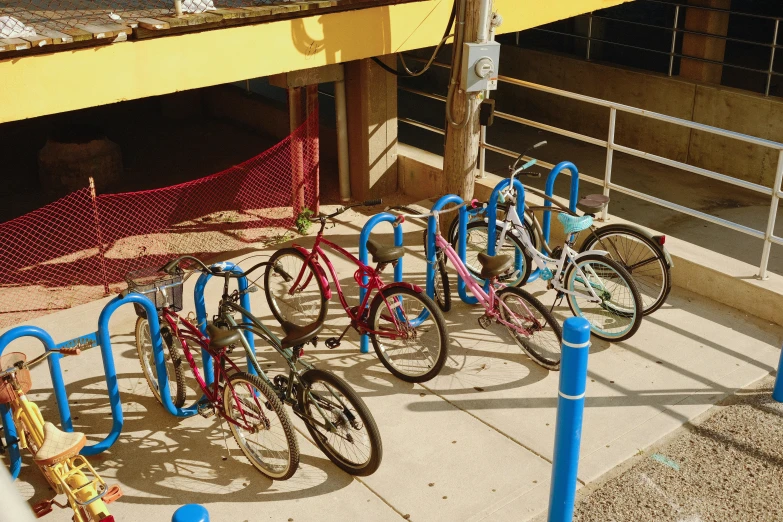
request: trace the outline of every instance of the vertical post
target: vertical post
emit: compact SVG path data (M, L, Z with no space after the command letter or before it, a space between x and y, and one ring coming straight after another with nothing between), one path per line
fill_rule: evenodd
M770 61L767 75L767 79L765 91L765 96L769 96L769 92L771 84L771 80L773 72L774 61L778 35L779 24L780 20L776 18L775 22L774 33L772 41Z
M311 210L317 215L320 210L320 173L319 114L318 84L311 84L306 86L306 112L305 116L307 124L306 131L307 140L305 149L307 153L305 165L305 174L308 186L312 187L313 207ZM302 197L304 199L304 192L305 182L303 178Z
M91 198L93 206L94 222L96 233L96 238L98 243L100 263L105 295L110 293L105 263L105 251L101 231L99 215L97 205L97 197L93 178L89 176L89 186Z
M172 522L209 522L210 518L207 509L200 505L196 504L189 504L181 507L176 510L172 518Z
M181 17L182 15L182 9L181 0L174 0L174 4L175 16L177 17Z
M778 366L777 373L773 390L772 397L775 400L779 402L783 402L783 351L782 349Z
M593 17L592 12L588 14L588 28L587 39L586 56L586 60L590 61L591 53L591 43L592 33Z
M486 137L487 127L482 125L480 133L479 152L479 168L480 172L478 177L481 179L485 178L486 154L486 150L484 146L486 142Z
M345 80L343 79L335 82L334 87L338 153L338 169L340 193L341 201L345 202L350 201L351 197L350 172L350 164L346 97Z
M571 317L566 320L563 326L562 361L559 385L556 427L548 517L548 522L570 522L573 517L584 407L584 401L586 385L590 331L589 321L581 317Z
M615 138L616 118L617 111L615 107L610 107L610 113L609 128L607 142L607 150L606 165L604 181L603 195L608 197L610 192L611 176L613 161L614 142ZM603 207L601 218L602 221L608 221L608 204Z
M289 128L291 133L290 137L292 184L292 205L294 216L295 217L301 212L304 206L304 189L303 141L296 131L304 121L304 117L302 105L302 88L288 88L289 115Z
M673 73L673 67L676 44L677 29L679 17L679 12L680 6L676 4L675 9L674 22L672 32L672 39L670 53L670 59L669 63L668 76L671 77Z
M772 189L771 203L765 235L760 266L759 279L767 279L767 270L771 247L771 238L774 232L775 224L779 201L778 193L781 189L781 184L783 181L783 150L779 151L777 167L775 179Z

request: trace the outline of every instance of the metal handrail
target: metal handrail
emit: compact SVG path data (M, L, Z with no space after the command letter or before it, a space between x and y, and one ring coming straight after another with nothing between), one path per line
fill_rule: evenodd
M609 108L609 129L607 139L603 140L502 112L494 113L497 117L607 148L606 167L603 180L580 172L579 177L587 182L603 186L603 193L608 196L611 189L666 208L764 240L758 276L766 280L771 244L783 245L783 238L773 235L778 204L783 195L783 143L776 142L626 105L500 75L497 81ZM774 184L770 187L754 183L615 143L616 116L618 111L665 122L737 140L779 151ZM744 188L771 197L769 216L765 230L758 230L625 187L612 182L611 177L614 151L620 152ZM519 153L493 145L482 139L479 147L510 157L517 157ZM401 117L400 121L442 134L444 130ZM399 89L443 102L442 96L404 87ZM607 219L608 205L602 210L602 218ZM445 64L434 62L436 66L450 68ZM485 165L482 160L480 167L482 177Z
M668 76L672 76L675 58L690 60L719 65L762 74L767 76L764 94L769 97L772 76L783 76L774 70L775 50L783 47L777 44L780 22L783 18L703 6L657 0L637 0L674 7L673 22L671 26L664 26L629 20L625 20L596 14L592 12L579 15L588 17L587 36L549 29L533 28L531 30L586 40L586 48L585 59L591 60L591 45L594 41L600 43L639 50L669 56ZM772 41L767 43L695 31L678 27L680 11L683 7L688 9L709 11L774 21L774 27ZM766 47L771 49L768 69L759 69L731 63L678 53L675 53L677 34L689 34ZM656 49L652 49L593 37L593 18L669 31L672 35L670 48L669 52Z

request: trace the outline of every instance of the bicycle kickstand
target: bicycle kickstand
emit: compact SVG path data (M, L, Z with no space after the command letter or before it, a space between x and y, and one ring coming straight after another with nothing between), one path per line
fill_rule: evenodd
M565 295L563 292L558 292L556 297L551 307L550 308L550 314L552 313L555 307L560 305L562 302Z
M349 324L338 338L332 337L325 340L325 344L329 349L333 349L339 347L341 343L342 338L345 336L348 331L352 326L352 324Z

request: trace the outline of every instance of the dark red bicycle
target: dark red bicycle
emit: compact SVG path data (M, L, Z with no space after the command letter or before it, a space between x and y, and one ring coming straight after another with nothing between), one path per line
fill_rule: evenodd
M342 306L351 321L339 337L327 339L325 344L330 348L337 347L350 328L368 335L381 362L393 375L407 382L425 382L437 375L445 363L448 349L448 335L441 311L420 287L407 282L383 283L380 274L390 263L393 267L404 254L404 247L385 246L371 240L366 244L376 268L366 265L342 247L324 238L323 234L328 221L353 207L379 205L380 199L340 208L332 214L313 217L310 221L321 224L314 246L309 250L297 244L277 251L270 259L265 274L265 292L270 309L278 321L302 326L324 321L327 313L327 303L332 294L328 278L319 260L323 259L330 273ZM359 267L354 275L355 282L367 291L358 306L351 306L347 301L335 269L321 245L326 245Z

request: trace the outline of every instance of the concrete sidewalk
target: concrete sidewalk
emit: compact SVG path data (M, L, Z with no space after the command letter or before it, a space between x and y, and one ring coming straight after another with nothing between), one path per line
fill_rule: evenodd
M423 385L410 385L392 378L373 353L360 355L355 332L338 348L330 351L322 344L305 352L321 368L341 373L357 390L372 410L383 436L384 456L380 470L368 478L354 479L337 468L306 439L304 427L296 421L302 453L302 466L290 481L271 482L254 470L235 447L228 430L213 419L174 419L155 402L140 371L133 340L133 307L122 308L111 321L112 339L126 418L122 437L107 453L89 459L107 480L121 484L126 494L111 508L118 521L166 521L180 504L198 502L208 506L213 522L246 521L412 520L429 521L528 520L547 510L553 444L558 373L548 373L527 358L498 330L483 331L476 322L482 311L458 302L446 317L451 338L450 359L440 376ZM723 397L767 375L777 362L783 329L675 287L666 305L643 323L638 333L626 343L610 344L594 339L591 351L580 472L581 483L590 483L684 424L704 413ZM63 361L75 427L97 440L110 431L111 422L98 349ZM104 300L30 321L48 330L60 342L94 330ZM404 226L407 253L404 259L406 280L423 285L425 268L420 228L409 220ZM367 218L350 210L327 236L357 252L358 233ZM34 504L48 495L44 481L27 456L17 487ZM33 371L37 400L50 420L58 419L45 365ZM334 298L323 339L339 332L349 322ZM352 279L355 268L334 256L333 261L350 296L359 294ZM254 310L267 324L275 325L262 292L251 294ZM260 361L273 372L281 367L278 356L259 344ZM221 291L216 282L207 289L206 301L214 311ZM555 296L534 284L532 289L545 304L551 304ZM185 312L192 310L192 278L186 285ZM71 520L62 509L46 517L53 522ZM379 226L380 240L391 242L391 226ZM8 349L41 350L34 342L22 342ZM561 320L571 315L567 308L557 310ZM296 241L312 245L311 236ZM257 253L270 255L279 246ZM231 451L227 461L224 436Z

